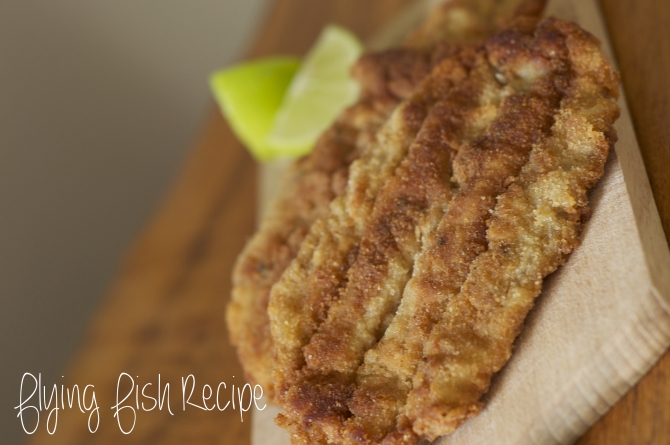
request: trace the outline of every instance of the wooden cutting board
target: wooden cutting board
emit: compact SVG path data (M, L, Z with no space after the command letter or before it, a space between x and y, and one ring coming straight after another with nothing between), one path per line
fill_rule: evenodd
M486 404L480 416L468 422L454 434L437 440L438 444L566 444L574 441L640 379L661 356L670 344L670 254L643 164L625 98L623 93L620 100L621 116L616 125L619 140L607 163L605 175L591 195L593 214L584 231L582 245L572 253L568 263L548 278L517 342L512 359L495 378L490 391L485 397ZM593 0L551 0L546 14L575 21L601 40L603 52L614 63L612 51L597 3ZM430 2L425 2L408 10L368 45L378 49L395 43L425 15ZM253 445L290 443L287 434L274 425L273 419L278 411L272 407L253 414L252 441ZM264 208L276 186L283 165L266 165L260 176L260 208Z

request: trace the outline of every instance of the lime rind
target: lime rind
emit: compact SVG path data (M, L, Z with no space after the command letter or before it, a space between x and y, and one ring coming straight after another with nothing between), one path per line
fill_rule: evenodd
M330 25L324 29L303 62L291 57L274 57L248 62L213 73L210 77L210 86L216 100L235 134L249 149L255 158L261 161L268 161L278 158L296 158L309 152L320 135L332 123L343 108L355 102L359 94L359 86L350 76L350 70L364 49L354 34L342 28Z
M216 100L234 132L258 160L267 161L283 154L284 149L279 151L268 142L267 137L272 127L275 117L284 97L285 93L300 65L299 59L292 57L283 57L279 56L244 63L213 73L209 78L210 87Z

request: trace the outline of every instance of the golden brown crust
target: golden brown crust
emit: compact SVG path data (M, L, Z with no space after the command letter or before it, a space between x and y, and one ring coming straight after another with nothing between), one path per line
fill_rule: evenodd
M446 0L443 5L437 7L420 27L408 36L406 43L412 46L419 47L428 46L440 41L449 41L455 43L478 44L505 26L512 17L540 17L547 0Z
M414 83L426 76L431 64L430 54L410 49L399 49L364 55L354 68L354 75L362 86L362 96L359 102L345 111L331 128L320 138L311 154L296 162L284 176L280 193L265 217L258 232L241 253L233 273L232 301L227 310L227 322L233 344L237 346L239 356L249 380L259 383L271 394L272 343L267 314L267 307L270 289L293 259L314 220L325 213L332 199L342 193L347 180L349 164L359 156L360 150L370 142L377 130Z
M315 225L309 235L319 239L306 268L300 267L295 261L272 290L270 316L278 353L275 367L277 382L285 412L285 423L290 426L292 421L309 426L308 434L333 426L332 431L322 432L332 441L342 423L342 406L346 406L356 369L365 350L376 340L375 333L383 326L383 321L393 310L411 270L412 255L419 250L421 232L416 230L417 224L424 225L427 232L439 217L450 197L451 156L471 128L469 117L481 109L480 97L484 95L482 76L494 82L487 63L473 49L466 48L437 67L410 100L402 104L388 125L381 132L381 140L363 158L352 165L352 173L346 193L332 204L330 217L323 226ZM331 282L311 281L312 277L334 276L330 265L335 255L343 257L356 247L356 256L351 266ZM301 307L301 312L292 314L279 304L297 296L302 301L316 301ZM302 278L309 282L308 293L303 299L294 289ZM295 327L280 330L281 322L292 320ZM290 427L294 433L308 428ZM289 332L300 328L299 336ZM302 350L315 332L312 342ZM371 302L380 303L373 310ZM275 303L282 312L275 312ZM351 203L363 204L352 208Z
M579 242L579 233L588 208L587 193L602 175L609 148L614 143L615 135L612 125L619 113L615 100L618 94L618 77L599 51L597 41L574 24L558 21L547 21L544 26L557 32L565 41L572 76L549 136L533 147L530 160L521 173L500 197L492 213L487 232L487 251L476 258L459 293L449 300L443 311L443 317L433 328L424 348L423 354L404 413L416 433L430 439L452 431L479 410L479 398L488 388L491 378L507 361L524 319L540 291L543 278L556 269Z
M477 15L485 9L473 10L468 19L478 23L447 35L441 35L441 27L447 23L451 6L443 7L427 27L415 35L405 47L362 56L352 71L362 88L361 100L342 114L335 124L319 139L313 152L296 163L283 178L281 189L256 234L249 242L239 257L233 273L233 291L226 317L232 343L237 347L239 357L248 379L261 384L269 396L273 394L271 375L273 348L267 312L270 289L293 259L310 227L317 218L325 214L332 199L343 192L348 176L349 165L371 141L377 131L400 101L409 97L417 85L439 61L453 53L453 46L444 41L463 41L481 37L481 31L476 27L490 20L498 23L510 16L510 5L519 4L519 0L488 0L491 4L508 5L486 12L486 17ZM545 0L523 0L521 4L543 4ZM532 11L526 7L516 12L539 14L541 10Z
M429 105L420 100L410 100L399 107L379 133L376 139L351 166L346 191L332 202L327 217L317 219L306 236L296 257L272 289L268 311L271 322L272 336L275 341L276 353L274 364L274 383L280 394L288 388L292 373L303 365L302 348L325 317L332 301L337 297L337 292L345 278L346 273L357 254L357 247L373 207L377 191L392 175L399 163L405 156L408 147L418 131L427 113Z
M617 77L601 56L594 38L573 24L549 19L536 26L535 20L520 20L477 49L464 47L441 63L385 125L377 142L352 165L346 192L332 203L330 214L313 225L298 256L271 292L270 315L278 353L275 368L280 400L286 410L279 423L291 431L294 443L413 443L450 432L480 410L479 398L488 388L491 378L510 357L512 344L543 280L578 243L578 236L587 204L586 194L601 175L613 134L612 125L618 113L616 105Z
M367 353L365 363L358 371L358 387L350 404L356 416L348 425L352 430L363 429L371 422L371 415L364 401L372 398L386 400L393 396L393 404L380 403L376 408L375 417L385 410L387 419L395 419L399 412L397 401L404 401L411 388L412 378L423 353L423 347L433 325L439 320L446 301L457 292L467 276L472 261L486 249L486 224L497 197L509 185L509 179L516 176L528 159L532 146L549 132L561 95L560 86L566 83L566 73L559 64L549 72L550 60L544 60L535 47L542 47L542 35L533 36L516 31L508 34L507 42L497 42L501 47L509 47L508 40L513 39L525 49L518 52L516 61L508 58L505 64L509 66L519 63L534 79L529 89L508 87L502 91L506 97L497 111L497 115L481 137L464 146L454 161L455 180L460 189L414 264L413 277L404 289L402 303L381 342ZM489 61L494 57L496 40L488 45ZM537 69L528 69L524 56L534 61Z
M447 84L450 78L457 77L458 87L450 89L431 107L419 133L409 148L408 154L375 198L374 208L359 244L356 259L347 272L347 280L339 290L337 301L331 306L326 319L305 347L304 354L309 368L323 372L335 371L345 373L355 371L361 361L363 352L376 342L379 331L383 332L384 322L396 309L406 282L409 278L415 254L421 249L421 238L431 232L451 197L451 169L452 159L466 139L466 135L474 133L478 127L476 117L481 116L493 104L481 103L483 81L480 76L492 78L485 61L475 56L474 51L464 51L455 58L441 65L431 74L430 83L425 88L432 91L435 83ZM424 93L412 99L417 101L426 100Z

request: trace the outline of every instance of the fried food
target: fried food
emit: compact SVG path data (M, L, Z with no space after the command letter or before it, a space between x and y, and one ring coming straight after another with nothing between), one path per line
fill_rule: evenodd
M555 270L578 243L581 226L588 212L587 192L602 175L607 153L616 138L612 125L619 113L615 102L619 80L598 49L598 41L576 25L553 19L520 19L481 46L461 46L439 63L408 100L402 102L359 158L351 164L346 189L330 204L330 212L312 224L296 257L272 289L269 307L272 334L275 344L274 381L278 399L285 410L277 422L289 430L294 444L413 443L450 433L464 421L477 414L492 377L508 361L514 341L546 275Z
M435 10L429 21L409 38L404 47L362 56L352 72L361 85L362 93L359 102L344 112L329 130L319 139L313 152L293 165L283 178L279 193L264 218L258 231L248 243L238 259L233 274L232 298L226 316L232 343L237 347L239 357L248 379L263 386L267 394L272 395L274 386L271 378L273 347L267 312L270 290L296 255L307 233L315 220L328 214L329 204L337 196L341 195L347 182L349 166L371 143L380 127L389 117L399 102L409 97L418 83L430 72L431 68L453 51L452 43L478 41L493 31L497 25L515 15L532 13L539 15L545 0L453 0Z
M269 310L273 337L276 344L275 383L285 410L282 422L305 443L339 442L348 411L347 404L353 388L355 373L365 351L373 346L399 302L406 282L410 278L414 255L421 250L423 239L439 221L452 195L451 172L452 158L461 147L466 136L477 137L490 116L494 116L497 96L489 90L496 82L486 60L474 48L467 48L443 62L419 88L412 98L402 104L381 131L377 144L351 167L350 181L344 194L333 202L329 219L315 223L298 256L272 290Z
M499 30L513 17L541 17L547 0L442 0L442 6L437 8L429 14L425 22L407 37L406 44L416 47L430 46L438 42L445 41L456 43L479 44Z
M369 142L399 101L412 90L415 83L429 72L431 60L428 52L406 49L397 49L378 54L369 54L362 57L354 68L354 74L362 85L362 97L359 102L345 111L325 134L320 137L312 153L296 162L283 177L279 193L264 217L259 229L239 257L234 270L232 298L226 316L232 343L237 346L238 354L248 379L262 385L268 395L272 389L271 375L273 351L267 308L270 289L293 259L313 221L326 213L332 199L342 193L347 180L349 165Z
M619 82L618 76L600 53L597 40L574 24L554 20L546 25L563 35L571 72L569 81L549 135L533 147L529 161L503 194L499 196L488 223L486 251L476 258L460 291L444 305L442 319L433 327L423 350L423 357L413 379L413 387L403 412L417 433L432 440L439 435L450 432L480 409L479 397L488 389L492 375L502 368L511 355L513 343L536 296L540 293L543 279L566 261L567 256L579 243L579 235L589 211L587 193L602 176L609 149L617 139L613 124L620 114L616 104ZM430 274L419 274L418 280L431 279Z

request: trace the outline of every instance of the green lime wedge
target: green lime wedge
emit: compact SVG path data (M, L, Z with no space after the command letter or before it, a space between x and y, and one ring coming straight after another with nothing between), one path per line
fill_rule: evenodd
M292 80L272 125L267 140L268 144L282 157L293 157L303 155L311 149L319 136L335 119L342 110L357 99L359 92L359 85L350 77L350 69L362 53L363 47L356 37L348 31L336 26L328 26L322 32L317 41L309 52Z
M298 59L290 57L272 57L245 63L213 73L210 77L210 87L216 100L234 132L257 159L263 161L271 159L283 154L268 143L267 138L272 126L276 113L282 102L286 91L300 64Z

